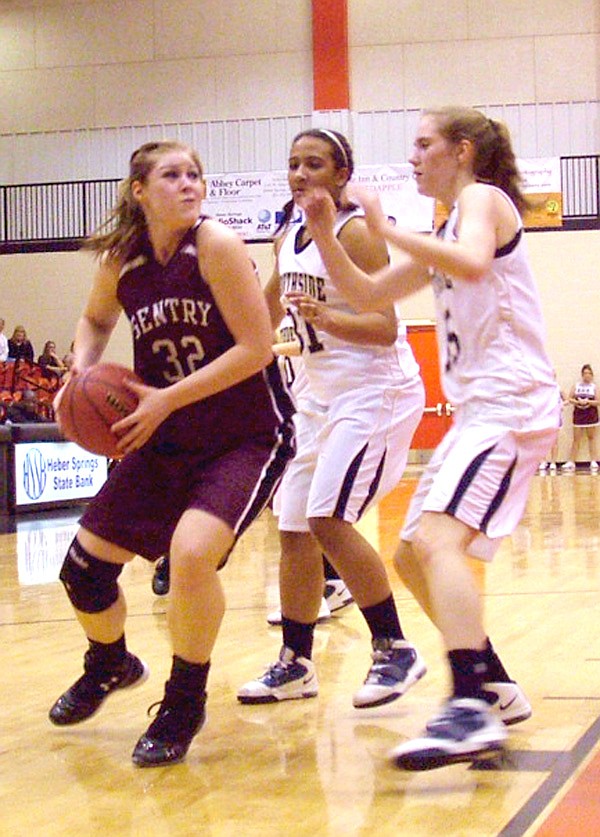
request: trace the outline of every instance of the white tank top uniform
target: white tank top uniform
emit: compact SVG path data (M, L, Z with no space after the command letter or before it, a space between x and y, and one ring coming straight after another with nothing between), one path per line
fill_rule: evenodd
M296 309L287 305L300 345L309 394L303 389L302 400L308 398L310 417L302 409L297 424L297 453L284 476L279 493L279 528L288 531L308 531L307 517L336 517L355 523L370 505L388 493L397 483L404 472L412 438L424 409L424 390L418 367L406 338L406 329L400 325L397 340L393 346L365 346L348 343L312 326L304 320ZM338 311L357 313L341 296L329 278L317 247L311 240L301 245L302 227L294 224L287 234L277 255L282 297L291 292L304 293ZM357 209L338 213L335 228L336 236L351 218L361 214Z
M511 206L520 225L512 242L497 250L489 272L478 281L470 281L431 271L435 298L441 378L446 397L456 408L452 426L434 453L414 496L400 537L411 541L423 511L448 513L482 534L474 540L469 551L476 556L490 560L502 538L513 531L522 516L528 496L530 480L554 443L560 423L561 397L545 347L541 306L526 253L521 219L512 201L498 189ZM448 241L457 240L458 210L456 204L437 235Z

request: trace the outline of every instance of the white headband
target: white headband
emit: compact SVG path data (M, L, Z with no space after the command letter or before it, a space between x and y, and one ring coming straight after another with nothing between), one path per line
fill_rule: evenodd
M344 160L344 164L346 168L349 168L349 163L347 154L345 149L342 143L335 133L327 129L318 128L319 133L323 134L331 140L338 148L341 152Z

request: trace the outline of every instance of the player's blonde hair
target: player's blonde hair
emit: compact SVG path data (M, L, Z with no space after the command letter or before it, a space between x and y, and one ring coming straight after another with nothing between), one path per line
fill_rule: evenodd
M529 206L529 202L521 190L522 179L519 172L508 129L502 122L488 118L482 112L472 108L457 106L427 109L423 114L434 118L439 132L447 141L456 144L465 139L471 142L475 150L473 165L473 173L478 181L494 185L503 190L513 201L521 214Z
M201 178L203 174L203 167L197 152L187 144L174 140L165 140L145 143L133 152L130 158L130 167L129 174L119 185L117 202L107 219L84 242L83 247L93 251L99 256L106 254L113 258L125 258L137 244L147 228L146 218L138 201L133 197L132 186L134 182L144 183L162 155L175 151L181 151L187 154L198 168Z

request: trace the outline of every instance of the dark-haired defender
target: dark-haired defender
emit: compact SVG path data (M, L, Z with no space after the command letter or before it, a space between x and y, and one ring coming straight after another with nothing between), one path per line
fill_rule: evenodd
M240 687L237 698L243 703L260 703L316 696L317 676L312 658L313 635L323 591L323 551L346 584L366 621L372 638L372 662L365 681L353 695L353 705L358 708L378 706L401 697L425 672L425 662L403 634L385 567L379 555L354 526L368 508L395 487L404 471L412 438L424 408L424 388L403 326L398 324L393 305L384 305L374 312L359 313L347 304L331 283L318 250L298 213L297 204L307 189L321 185L336 203L335 236L343 250L361 269L371 273L389 263L384 238L369 231L359 208L346 198L346 185L353 172L353 152L344 135L327 129L310 129L297 135L290 146L288 178L292 199L285 207L283 225L276 243L276 268L266 290L274 328L281 322L285 306L301 349L307 386L297 425L297 454L286 471L279 494L278 522L281 542L280 585L283 643L279 657L262 675Z

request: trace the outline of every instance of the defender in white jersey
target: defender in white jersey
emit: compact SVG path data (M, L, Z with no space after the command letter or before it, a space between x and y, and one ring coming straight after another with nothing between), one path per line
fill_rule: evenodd
M298 501L303 503L305 516L307 491L298 491L296 466L299 462L306 461L305 446L312 450L324 421L326 410L316 402L312 396L294 325L294 320L287 314L280 324L276 334L277 341L272 348L278 358L282 374L291 392L296 409L294 420L296 435L296 454L294 472L287 468L285 485L281 483L273 498L272 505L273 512L276 517L280 516L282 492L289 490ZM345 583L323 553L324 585L323 596L317 620L320 623L328 621L332 615L341 615L354 601ZM273 626L282 624L281 608L269 613L266 621ZM311 485L309 477L306 489Z
M351 261L370 274L389 262L384 239L369 232L360 211L345 199L345 186L353 171L352 149L340 133L314 128L295 137L290 153L288 177L292 196L276 247L276 268L266 290L274 326L280 322L284 304L293 321L307 375L313 419L298 433L297 452L284 477L279 495L279 523L282 551L280 571L283 641L280 657L262 676L244 685L237 694L242 703L258 703L316 695L318 682L311 658L313 633L323 586L321 552L325 553L347 585L366 620L372 634L373 662L363 686L353 696L354 707L376 706L398 698L425 673L424 662L403 635L386 571L378 554L353 526L368 508L396 485L404 471L412 438L424 408L424 388L403 328L398 326L392 303L372 312L359 314L345 302L330 280L318 250L294 205L309 186L322 186L337 204L335 236Z
M402 769L420 770L497 755L501 750L506 733L499 720L512 724L529 716L531 710L521 690L510 679L485 634L480 596L467 562L467 553L489 558L502 537L513 531L525 508L531 476L556 439L560 418L560 396L545 348L540 304L524 249L520 212L525 206L510 138L505 126L470 108L444 108L422 114L411 160L419 193L438 199L450 214L440 236L425 236L390 225L374 193L354 189L371 228L403 251L396 263L370 277L347 258L335 237L336 210L326 192L315 190L300 201L331 278L357 310L369 310L391 300L403 298L431 281L436 298L441 370L446 397L457 407L453 425L426 469L410 507L395 560L399 574L443 634L448 653L453 685L452 695L439 716L433 719L422 737L399 746L392 757ZM491 704L499 708L500 720L492 714Z

